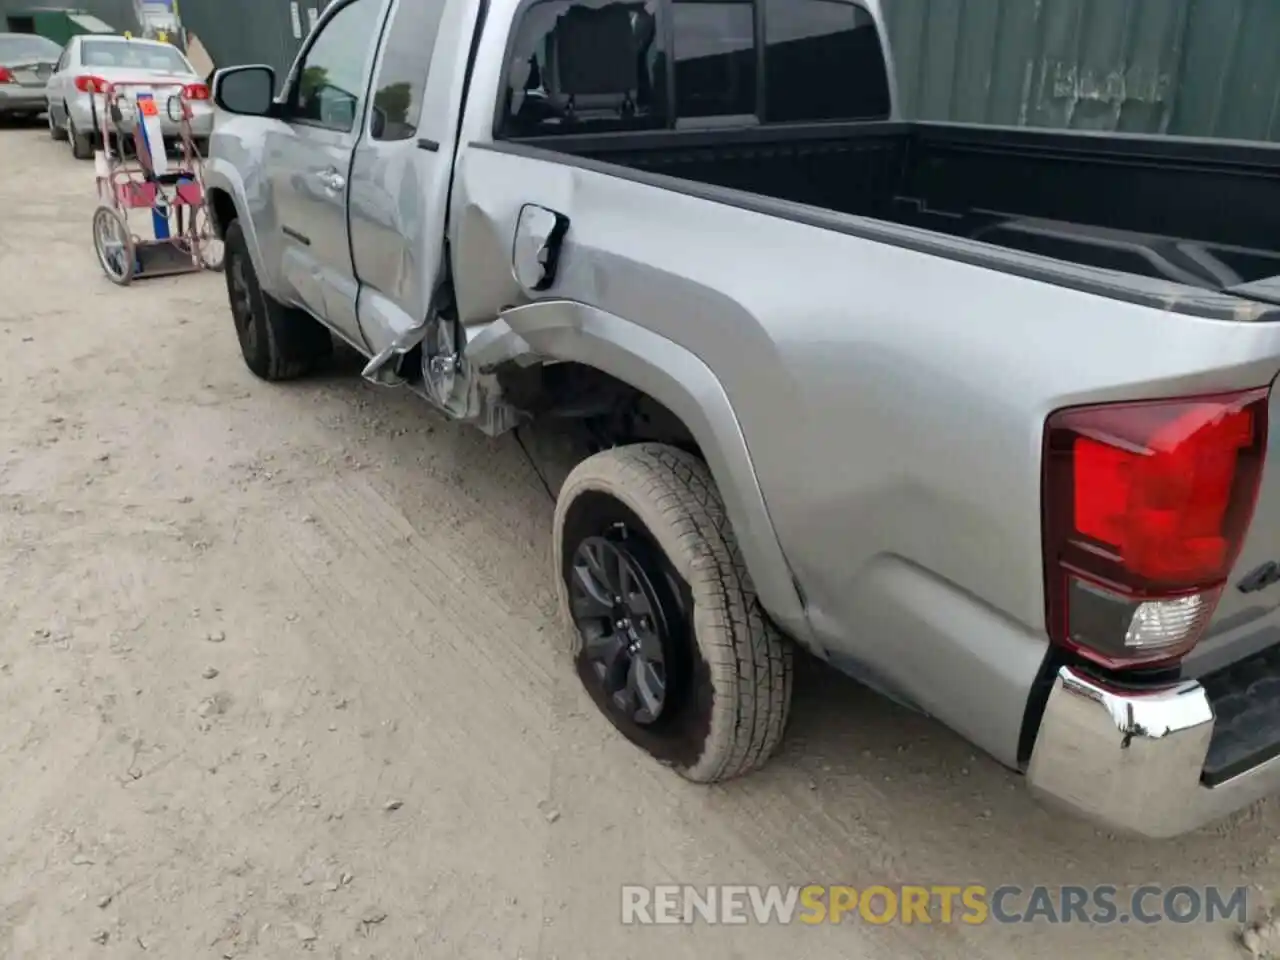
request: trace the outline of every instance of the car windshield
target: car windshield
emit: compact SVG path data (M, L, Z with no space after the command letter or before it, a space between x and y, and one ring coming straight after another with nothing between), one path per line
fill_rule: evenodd
M29 60L57 61L61 54L61 48L55 43L43 37L33 35L29 36L0 36L0 64Z
M175 48L166 44L123 41L83 41L81 58L83 65L93 67L112 67L174 73L192 73L191 68Z

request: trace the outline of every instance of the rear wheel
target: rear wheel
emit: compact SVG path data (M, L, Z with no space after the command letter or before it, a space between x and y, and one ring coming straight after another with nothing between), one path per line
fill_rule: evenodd
M93 158L93 145L91 135L79 132L68 112L66 133L69 140L73 157L78 160L87 160Z
M227 227L225 239L224 268L231 312L245 363L256 376L271 381L294 379L310 371L317 362L332 351L332 340L328 331L316 320L304 312L281 304L262 290L251 259L240 220L235 220Z
M50 107L46 114L50 138L55 141L65 141L68 135L66 129L58 123L55 118L53 109Z
M574 627L573 653L578 674L597 706L625 737L694 782L716 782L747 773L763 765L780 743L788 716L792 686L793 650L760 609L717 490L704 463L689 453L661 444L647 443L607 450L583 461L567 478L557 502L554 537L561 608Z

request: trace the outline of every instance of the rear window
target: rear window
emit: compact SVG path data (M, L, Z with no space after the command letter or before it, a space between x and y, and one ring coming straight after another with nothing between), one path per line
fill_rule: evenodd
M590 132L635 131L692 126L886 119L890 111L888 74L876 23L866 9L851 0L541 0L523 8L511 45L496 134L509 138Z
M505 136L517 136L662 128L669 125L665 78L666 61L657 0L630 2L546 0L527 7L515 32L506 70L505 108L499 125Z
M875 21L863 7L841 0L763 0L766 5L766 93L765 116L769 122L808 122L886 119L891 114L887 66Z
M176 48L165 44L116 41L89 40L82 43L81 58L83 65L93 67L117 67L171 73L192 73L191 68Z
M683 119L718 117L756 117L758 96L756 52L755 8L751 0L675 0L672 6L675 73L676 116Z
M2 36L0 40L0 66L22 60L37 60L56 62L61 54L61 48L53 42L41 36Z

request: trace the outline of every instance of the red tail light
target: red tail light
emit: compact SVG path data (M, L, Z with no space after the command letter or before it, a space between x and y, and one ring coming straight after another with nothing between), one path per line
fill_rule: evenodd
M101 94L105 93L108 85L106 81L102 78L90 75L81 75L74 78L74 84L77 90L88 93Z
M1043 502L1048 631L1053 641L1110 668L1168 662L1184 656L1202 636L1244 540L1257 497L1266 445L1268 390L1261 389L1227 395L1071 408L1053 413L1046 425Z
M9 68L0 65L0 83L12 83L16 82L14 75Z
M208 86L203 83L193 83L184 87L184 95L187 100L195 100L206 101L210 99L210 92Z

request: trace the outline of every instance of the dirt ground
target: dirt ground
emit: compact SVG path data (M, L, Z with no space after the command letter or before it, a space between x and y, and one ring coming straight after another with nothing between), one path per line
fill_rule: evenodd
M0 956L7 958L506 958L866 958L1237 957L1237 924L1066 926L622 926L619 888L623 883L1251 884L1260 908L1279 879L1280 808L1271 803L1172 844L1117 840L1037 807L1016 777L931 721L905 713L819 665L804 663L785 751L760 775L719 788L692 787L640 755L599 718L564 661L549 564L551 501L516 443L447 424L411 395L362 383L358 357L340 354L320 377L280 387L255 381L240 361L219 274L111 286L91 253L92 171L38 128L0 129L0 707ZM532 449L555 485L564 468L553 441L535 438Z

